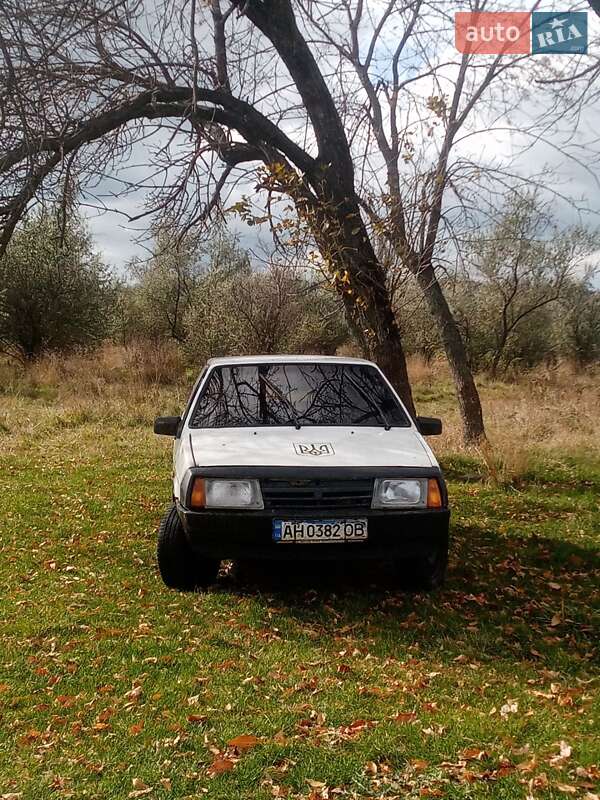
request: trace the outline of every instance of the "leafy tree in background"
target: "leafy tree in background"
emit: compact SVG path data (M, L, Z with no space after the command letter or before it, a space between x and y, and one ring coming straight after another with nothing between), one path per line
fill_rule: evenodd
M551 319L544 324L541 315L558 316L560 309L558 301L564 298L569 281L585 271L590 254L598 247L598 236L578 226L560 232L534 195L516 195L508 200L498 221L492 228L472 238L467 258L472 275L483 282L482 291L478 292L480 302L486 310L490 340L487 353L490 372L494 375L518 358L529 364L534 357L536 348L533 344L537 336L547 336L552 327ZM517 332L526 326L531 326L527 337L529 356L513 347Z
M454 277L446 276L441 284L459 326L471 369L475 371L486 370L496 375L516 366L527 368L561 358L575 358L581 365L596 360L600 354L600 293L594 286L593 276L597 270L594 258L599 246L598 236L579 226L560 230L534 195L513 194L499 214L495 224L473 236L464 248L465 269ZM417 353L427 359L443 353L443 343L428 307L421 299L414 283L404 280L398 312L404 342L408 353Z
M195 284L202 266L198 262L197 255L190 239L185 239L175 244L173 240L173 233L165 226L161 225L154 232L154 243L152 255L148 260L136 259L130 265L130 270L137 282L135 298L134 312L138 318L137 325L138 332L153 339L168 337L180 343L186 339L183 318L188 308Z
M91 238L72 204L64 208L43 208L28 218L16 231L0 263L0 348L3 352L24 362L33 360L48 351L61 351L98 344L110 330L112 305L116 288L107 268L93 249Z
M197 364L213 356L229 354L271 353L281 352L333 354L348 337L348 331L344 323L340 304L335 294L309 282L304 276L284 267L272 266L266 270L253 272L212 270L199 282L187 318L189 334L185 347L189 360Z
M181 231L174 221L165 221L155 227L152 254L148 260L136 259L128 266L135 282L133 286L126 288L124 296L124 309L121 316L125 339L140 337L155 340L169 338L180 344L185 342L188 335L187 319L199 286L210 272L217 273L223 277L233 274L248 274L250 270L249 256L240 248L237 238L222 228L215 230L208 240L205 235L201 240L191 234Z
M579 281L570 280L565 286L561 303L561 313L562 329L560 339L561 345L565 355L572 357L582 366L600 359L600 291L594 288L590 280L586 278Z

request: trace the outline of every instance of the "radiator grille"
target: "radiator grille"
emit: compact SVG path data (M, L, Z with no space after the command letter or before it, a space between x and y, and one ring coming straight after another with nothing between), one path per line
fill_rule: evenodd
M365 509L371 506L373 487L373 479L348 479L342 480L330 479L311 479L301 480L273 479L262 479L261 485L264 504L266 509L274 510L285 509L313 509L317 511L332 509Z

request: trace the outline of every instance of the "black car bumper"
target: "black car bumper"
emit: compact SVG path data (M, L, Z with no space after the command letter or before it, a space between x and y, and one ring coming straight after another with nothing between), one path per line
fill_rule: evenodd
M362 512L348 513L348 509L327 509L326 514L319 514L318 509L301 513L274 511L191 511L178 504L177 509L190 544L198 554L221 559L329 560L364 559L390 559L430 554L448 547L449 512L448 508L405 511L378 511L370 509ZM368 519L368 541L329 543L280 543L273 540L273 519L312 520L319 518Z

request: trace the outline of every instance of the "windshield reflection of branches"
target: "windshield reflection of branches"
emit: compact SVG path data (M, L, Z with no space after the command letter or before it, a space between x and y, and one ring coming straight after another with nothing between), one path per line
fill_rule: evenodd
M406 426L407 419L390 390L377 371L370 367L321 364L278 364L270 365L216 368L198 402L192 418L192 425L196 427L236 427L272 425L290 426L351 425L363 425L380 426L387 423Z

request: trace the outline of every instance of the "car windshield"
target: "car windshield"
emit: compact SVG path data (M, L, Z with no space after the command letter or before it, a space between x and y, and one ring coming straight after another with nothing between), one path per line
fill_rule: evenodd
M399 426L406 427L410 425L408 418L379 372L371 366L359 364L317 363L286 363L214 367L192 411L190 426L196 428L279 426Z

